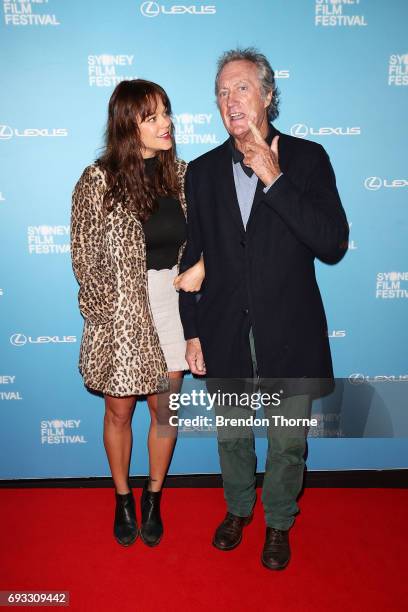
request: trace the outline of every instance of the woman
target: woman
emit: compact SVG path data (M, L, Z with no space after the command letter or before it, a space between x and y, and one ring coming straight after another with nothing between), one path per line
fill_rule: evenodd
M186 207L183 185L187 163L176 158L170 102L164 90L155 83L138 79L122 82L115 88L109 103L105 151L97 161L86 168L74 189L71 224L71 244L73 267L79 285L79 306L85 320L80 352L79 367L86 386L103 393L105 401L104 443L115 487L116 506L113 533L118 542L126 547L135 541L139 532L133 495L128 481L132 439L131 420L137 396L146 394L151 420L148 438L149 476L144 485L141 501L141 538L149 546L158 545L164 532L160 512L161 491L178 432L168 424L168 393L179 391L184 370L189 369L185 360L185 344L178 308L178 296L174 284L186 237ZM189 290L189 271L194 281L190 288L195 290L203 267L200 261L183 275L181 288Z

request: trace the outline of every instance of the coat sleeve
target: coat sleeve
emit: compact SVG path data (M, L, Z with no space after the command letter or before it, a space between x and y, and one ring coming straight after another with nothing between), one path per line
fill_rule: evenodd
M306 189L302 191L284 174L277 180L263 197L264 202L273 208L299 240L309 247L316 257L327 263L337 263L345 255L348 245L349 228L345 212L342 206L336 185L335 175L328 156L323 147L318 145L318 158L314 166Z
M95 324L103 324L111 320L114 314L117 294L112 270L103 240L104 236L104 228L102 203L104 190L104 182L100 171L90 165L84 171L74 189L72 197L71 224L71 256L74 273L79 284L79 291L78 298L80 310L84 318Z
M193 181L193 171L190 163L187 169L185 180L185 194L187 205L187 241L181 261L180 266L180 273L184 271L199 261L203 250L199 217L194 196ZM179 296L179 302L180 316L184 331L184 336L186 340L198 337L198 330L196 317L197 305L196 293L180 291Z

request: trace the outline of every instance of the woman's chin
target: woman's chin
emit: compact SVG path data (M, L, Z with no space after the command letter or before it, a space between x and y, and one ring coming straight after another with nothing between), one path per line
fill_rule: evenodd
M158 152L161 151L166 151L171 149L173 145L171 140L168 142L163 142L161 146L158 150Z

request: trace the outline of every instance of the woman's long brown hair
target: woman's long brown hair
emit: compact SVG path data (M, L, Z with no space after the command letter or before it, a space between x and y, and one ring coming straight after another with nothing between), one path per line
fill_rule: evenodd
M140 79L122 81L117 85L110 98L108 110L108 119L105 136L105 150L97 162L106 172L107 180L107 190L104 196L104 207L107 212L111 211L118 202L135 212L141 221L145 221L155 209L157 196L177 196L176 150L172 126L173 147L169 150L157 152L157 166L154 176L150 179L146 176L142 154L142 142L137 120L142 121L155 113L159 98L170 115L171 107L169 99L164 89L155 83Z

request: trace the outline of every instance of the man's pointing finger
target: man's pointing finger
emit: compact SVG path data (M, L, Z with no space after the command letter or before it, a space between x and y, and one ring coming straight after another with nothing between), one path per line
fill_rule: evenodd
M254 136L255 142L259 144L264 144L265 142L260 132L254 123L250 120L248 120L248 126L252 132Z

